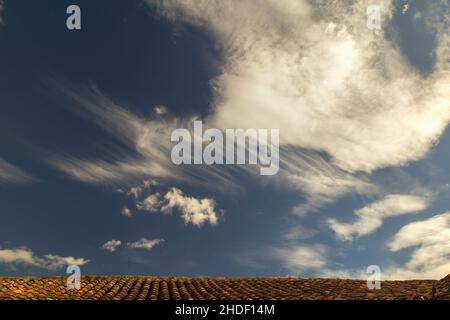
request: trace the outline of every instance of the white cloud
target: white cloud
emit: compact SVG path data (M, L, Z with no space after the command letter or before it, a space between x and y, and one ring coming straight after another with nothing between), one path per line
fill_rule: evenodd
M225 52L223 73L215 80L216 100L214 111L209 120L218 127L267 128L280 128L283 133L281 139L283 143L314 150L327 152L332 158L332 162L341 168L352 172L361 171L369 172L388 166L398 166L422 158L430 149L445 129L450 119L450 93L444 89L450 78L448 73L438 68L428 79L423 79L409 66L397 46L381 35L376 35L365 27L367 7L371 1L330 2L313 5L306 1L292 0L239 1L177 0L159 1L148 0L150 4L158 7L168 18L181 20L207 29ZM392 1L378 1L383 11L383 20L387 23L393 8Z
M397 252L409 248L414 248L410 258L403 267L391 267L383 272L384 277L394 279L413 279L411 278L421 279L425 278L438 279L442 278L448 274L450 269L450 212L434 216L425 220L410 223L401 228L388 245L389 249L393 252Z
M115 252L118 247L121 246L122 242L119 240L110 240L103 244L101 248L110 252Z
M381 227L384 219L391 217L420 212L428 207L428 198L409 195L389 195L381 200L377 201L355 211L356 219L353 223L343 223L339 222L335 219L329 219L328 222L329 227L334 231L341 240L351 240L355 237L359 237L371 234Z
M402 10L402 14L405 15L406 15L409 9L409 3L405 3L403 6Z
M74 265L81 266L86 264L90 261L83 258L66 257L62 257L55 255L48 254L43 257L43 258L38 260L43 261L43 262L42 266L48 269L53 270L57 270L63 268L64 268L70 265Z
M138 181L151 182L155 179L161 179L165 181L187 182L193 185L202 185L213 182L212 189L235 192L241 188L233 178L234 174L231 168L208 166L178 166L173 164L170 157L172 145L170 137L173 130L182 127L191 129L195 117L186 119L178 119L170 115L162 117L156 113L148 118L139 117L113 102L94 88L83 90L72 90L55 82L50 85L76 102L78 107L72 110L82 117L94 122L129 148L135 151L136 155L132 156L118 147L108 155L107 160L101 159L91 159L74 156L62 156L54 154L47 160L51 165L76 180L89 183L95 183L119 185L120 190L124 191L123 185L132 185ZM139 184L128 191L130 196L138 198L147 187Z
M21 169L11 164L4 160L5 159L0 158L0 184L3 183L30 183L38 181L32 176L27 173Z
M212 225L216 225L218 221L217 213L215 211L215 201L209 198L197 199L183 195L182 191L176 188L173 188L165 194L164 198L166 202L161 209L164 212L172 212L173 209L177 209L181 211L182 217L186 224L192 224L199 227L208 222Z
M327 267L327 262L326 258L327 254L327 248L322 245L315 244L313 245L301 245L282 248L277 248L272 251L273 255L282 262L283 265L291 272L296 274L300 274L308 270L319 271Z
M133 187L129 190L128 195L133 197L134 199L138 199L140 196L142 192L142 189L139 187Z
M209 222L212 226L218 224L218 215L215 209L216 205L214 199L210 198L197 199L197 198L187 196L179 189L173 187L163 195L159 192L158 192L145 196L143 200L136 199L136 205L137 209L153 213L160 212L168 214L173 212L173 210L179 210L182 218L186 224L192 224L199 227Z
M143 249L150 250L154 248L156 246L160 244L165 241L162 239L155 239L149 240L145 238L143 238L138 241L129 243L127 243L127 246L134 249Z
M434 72L426 78L419 75L407 60L397 44L381 33L372 32L366 28L366 10L370 0L339 2L313 2L302 0L221 1L217 0L147 0L148 4L169 20L185 22L206 30L222 50L221 74L213 81L214 97L210 114L204 121L205 126L221 128L275 128L281 130L281 168L279 176L274 179L265 178L298 189L305 197L306 203L296 208L295 212L301 215L318 209L349 193L369 194L377 191L366 176L379 169L404 165L423 158L442 135L450 120L450 94L448 88L450 77L448 62L450 37L447 25L439 21L431 25L437 35L436 64ZM127 154L115 154L106 160L71 157L56 157L50 162L77 180L91 182L131 183L144 177L154 177L203 186L206 182L220 191L237 191L240 187L236 177L253 170L227 166L173 166L169 157L171 146L168 138L173 129L181 127L190 128L193 118L181 119L167 115L163 108L156 108L150 119L140 117L119 106L95 90L79 93L64 89L62 90L80 104L79 113L95 122L136 152L139 156L131 157ZM384 23L389 24L394 8L392 0L380 0ZM446 1L439 1L434 12Z
M151 188L149 187L157 186L158 184L159 183L155 180L149 179L148 180L144 180L142 184L137 186L131 187L129 191L127 193L128 196L130 196L136 200L140 198L143 192L149 189Z
M305 202L298 205L293 208L293 213L299 216L303 216L308 213L313 212L330 203L336 199L348 193L363 194L374 194L378 192L378 188L374 185L363 175L353 175L331 164L318 154L309 152L291 152L282 152L282 168L280 174L274 178L280 186L287 186L293 189L299 190L305 194Z
M132 216L131 210L127 207L123 207L121 213L123 216L130 217Z
M157 106L155 106L153 110L155 114L159 116L163 116L167 114L168 112L167 108L165 106L159 105Z
M158 212L161 208L161 205L162 201L160 193L156 193L148 196L142 201L137 203L136 206L139 210L143 210L152 213Z
M61 269L69 265L76 265L81 266L86 264L90 261L83 258L63 257L51 254L47 254L42 257L35 256L31 250L25 247L19 247L21 248L7 249L0 249L0 263L7 264L20 264L35 267L41 268L53 271Z
M138 156L132 158L125 152L116 151L115 153L108 155L108 160L98 159L87 159L79 157L63 156L64 157L52 156L49 162L75 179L80 181L94 183L104 182L121 183L133 183L148 177L162 177L166 178L173 177L172 169L176 170L170 163L170 140L160 137L170 137L171 130L177 125L174 119L142 119L116 104L95 89L76 92L56 83L51 83L55 88L60 90L65 95L72 98L80 107L73 110L81 116L94 122L123 143L136 151ZM129 192L131 196L138 196L142 186L139 186Z
M371 173L378 169L394 166L401 166L424 157L438 140L450 121L450 93L448 89L450 78L448 59L449 29L440 25L436 30L438 40L436 69L428 78L421 77L405 58L398 45L381 33L372 32L366 28L366 9L372 2L368 0L317 2L297 0L225 1L215 0L146 0L163 16L170 20L188 23L207 30L223 51L222 73L214 81L215 101L207 121L212 127L267 128L280 128L282 150L287 147L318 151L327 155L328 172L320 162L308 161L308 171L289 180L307 193L307 203L300 213L314 210L352 191L365 192L367 184L354 174L357 172ZM388 25L393 14L393 1L383 0L376 3L382 8L383 22ZM442 10L445 1L439 1Z

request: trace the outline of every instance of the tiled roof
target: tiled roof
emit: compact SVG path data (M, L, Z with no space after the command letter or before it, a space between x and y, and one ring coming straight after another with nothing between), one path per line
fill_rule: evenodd
M450 276L440 281L426 280L392 281L382 281L380 290L368 290L366 281L358 280L281 278L245 278L241 279L221 278L188 278L133 276L82 276L80 290L66 288L66 277L4 278L0 278L0 299L78 299L149 300L158 300L181 299L185 300L210 299L230 300L251 299L281 299L286 300L309 299L420 299L449 298Z
M433 286L432 295L432 296L437 299L441 299L450 300L450 275L448 275L448 276L442 279Z

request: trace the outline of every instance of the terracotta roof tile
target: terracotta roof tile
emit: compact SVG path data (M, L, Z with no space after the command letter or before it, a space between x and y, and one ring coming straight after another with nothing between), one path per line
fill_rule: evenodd
M369 290L365 281L361 280L317 279L275 278L245 278L241 279L223 278L189 278L130 276L84 276L81 280L81 286L80 290L66 289L66 277L16 278L0 278L0 299L40 299L101 300L232 300L250 299L257 300L263 299L286 300L313 299L450 299L450 275L439 281L429 280L383 281L380 290Z
M441 299L450 300L450 275L448 275L448 276L435 283L432 290L432 294L433 298L437 299Z

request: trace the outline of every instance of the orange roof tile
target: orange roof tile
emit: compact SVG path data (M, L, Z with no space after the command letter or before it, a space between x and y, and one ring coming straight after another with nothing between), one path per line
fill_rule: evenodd
M82 276L80 290L66 288L66 277L0 278L0 299L46 299L95 300L99 299L116 300L239 300L260 300L264 299L277 300L327 299L450 299L450 275L439 281L429 280L383 281L379 290L369 290L365 281L361 280L277 278L192 278L170 277L130 276Z

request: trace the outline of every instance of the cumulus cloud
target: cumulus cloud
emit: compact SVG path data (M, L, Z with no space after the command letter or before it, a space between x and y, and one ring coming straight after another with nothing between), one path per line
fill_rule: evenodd
M121 246L122 242L119 240L109 240L103 244L101 248L110 252L115 252L118 247Z
M156 193L148 196L142 201L137 203L136 206L139 210L143 210L152 213L158 212L161 208L161 201L162 203L161 195L160 193Z
M140 187L132 187L128 193L128 195L133 197L134 199L138 199L140 197L142 190Z
M173 188L163 196L166 202L162 207L161 210L168 213L175 209L181 210L182 217L186 224L192 224L199 227L208 222L212 225L216 225L218 222L218 218L215 209L215 200L208 198L198 199L191 197L185 196L180 189Z
M155 180L144 180L142 184L137 186L131 187L129 191L127 193L128 196L130 196L136 200L139 199L143 192L147 190L151 187L159 185L157 184L159 183Z
M132 216L131 210L127 207L123 207L121 213L123 216L130 217Z
M8 249L0 249L0 263L6 264L19 265L23 265L45 269L49 270L54 271L61 269L69 265L76 265L81 266L86 264L90 261L83 258L63 257L51 254L47 254L41 257L36 256L31 250L25 247L18 247L20 248Z
M38 181L32 176L16 166L13 165L1 158L0 159L0 184L3 183L30 183Z
M154 239L150 240L145 238L141 238L140 240L133 242L129 242L126 244L129 248L136 249L143 249L150 250L154 248L156 246L160 244L165 241L162 239ZM108 241L103 244L101 248L110 252L114 252L122 245L122 241L113 239Z
M395 279L429 278L434 279L438 279L442 278L448 274L450 269L450 211L424 220L410 223L401 228L388 245L389 249L393 252L397 252L409 248L413 248L411 256L404 266L390 268L384 272L385 277Z
M143 238L138 241L129 243L127 243L127 246L134 249L141 249L150 250L154 248L156 246L160 244L165 241L162 239L154 239L150 240L145 238Z
M163 116L167 114L168 112L167 108L165 106L159 105L157 106L155 106L153 110L155 114L159 116Z
M213 225L218 224L218 215L216 211L216 204L213 198L206 198L200 199L184 195L180 189L173 187L164 194L157 192L140 197L143 192L139 192L139 196L137 198L133 196L138 210L154 213L161 212L167 214L171 214L174 210L178 210L186 224L192 224L198 227L200 227L206 223Z
M402 14L405 15L406 15L409 9L409 3L405 3L403 6L402 10Z
M377 201L355 211L356 219L353 223L343 223L339 222L335 219L328 219L328 226L332 229L341 240L351 240L355 237L359 237L371 234L381 227L384 219L391 217L420 212L428 207L428 200L427 198L410 195L389 195L381 200Z

